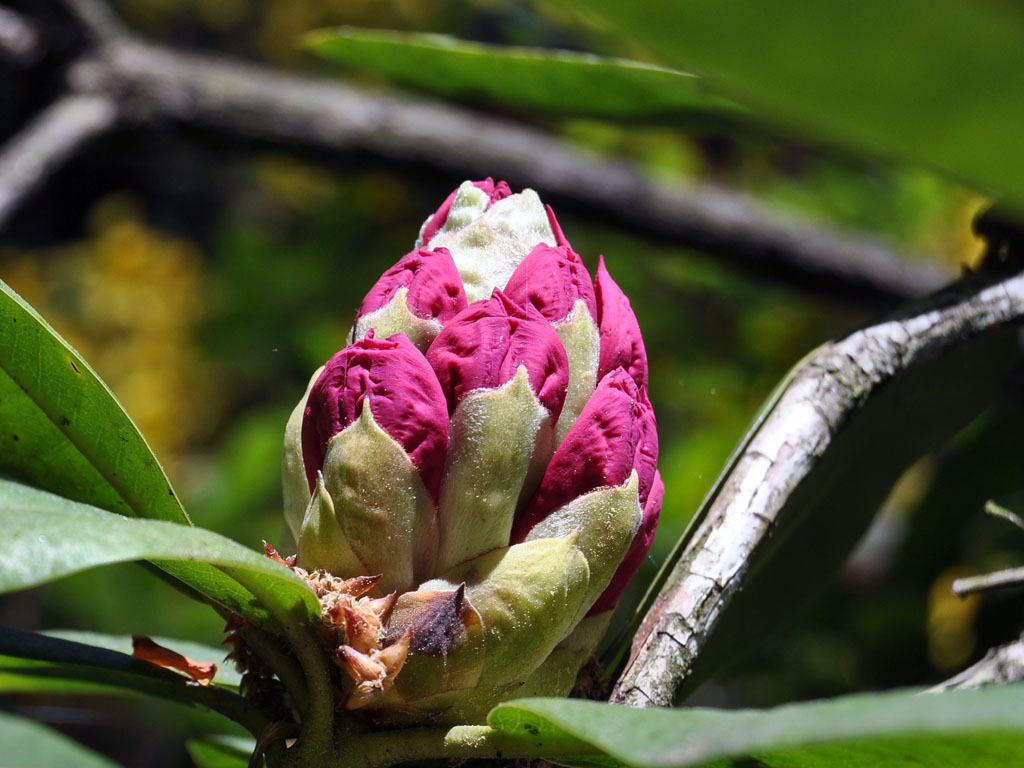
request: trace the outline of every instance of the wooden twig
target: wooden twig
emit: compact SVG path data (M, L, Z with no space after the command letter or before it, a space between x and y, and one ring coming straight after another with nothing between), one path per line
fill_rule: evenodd
M972 594L1014 587L1024 586L1024 567L1004 569L983 575L959 578L954 580L951 587L953 592L959 597L965 597ZM984 510L987 515L1010 523L1019 529L1024 531L1024 520L1014 513L998 504L993 500L988 500L985 505Z
M949 679L931 688L928 692L939 692L952 689L971 689L993 684L1002 684L1024 680L1024 637L1006 645L990 649L980 661Z
M706 661L709 639L718 631L716 654L724 646L737 652L767 627L737 619L740 600L747 611L756 600L750 592L774 562L789 568L770 594L773 608L764 619L776 622L790 600L779 596L809 593L808 579L819 579L828 563L838 564L870 519L872 500L876 507L902 467L955 431L990 403L1019 353L1019 341L1012 326L1024 322L1024 273L1006 277L976 278L817 350L798 366L720 480L635 639L632 658L612 694L612 701L639 706L669 706L686 690L698 659ZM995 347L983 361L954 357L986 346L982 337L1010 345ZM883 461L872 467L873 456L906 441ZM945 360L957 363L956 371L936 370ZM850 523L850 514L863 516L862 524ZM949 410L961 411L945 425ZM889 404L869 411L875 401ZM816 485L809 485L812 472L817 472ZM801 547L789 546L801 535Z
M952 584L952 590L957 596L962 597L977 593L1024 586L1024 567L1006 569L982 575L955 579Z

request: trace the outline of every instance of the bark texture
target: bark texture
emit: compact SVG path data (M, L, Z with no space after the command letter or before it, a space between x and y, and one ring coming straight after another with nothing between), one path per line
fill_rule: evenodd
M818 537L798 557L815 560L815 550L832 548L837 559L844 554L836 542L852 544L858 532L853 526L843 535L831 536L829 525L841 529L847 520L831 519L829 506L842 504L842 487L837 480L829 491L809 490L813 473L835 473L823 464L837 455L848 465L847 435L859 429L860 460L869 460L871 452L887 450L886 441L899 441L868 411L881 398L899 392L898 384L934 364L945 361L1024 320L1024 274L1003 277L977 276L933 298L914 304L894 316L818 349L796 368L760 424L726 470L687 543L634 640L632 655L613 692L610 700L635 706L671 706L688 687L697 661L741 595L767 567L768 556L783 548L801 526L817 526ZM919 431L927 440L910 439L907 451L896 453L910 463L917 445L924 449L947 414L941 410L965 409L959 414L951 414L950 435L973 414L963 388L975 379L999 382L1018 354L1017 336L1011 329L1008 348L981 358L994 363L965 362L953 377L929 380L921 415L915 414L916 395L888 404L883 419L892 419L895 430ZM727 643L731 648L758 641L756 626L747 625L747 636ZM978 413L992 401L988 393L976 403ZM794 588L799 579L772 582ZM786 598L775 591L774 602L785 603ZM869 432L860 425L873 419ZM900 414L908 414L909 422L899 422ZM884 491L890 478L877 484Z

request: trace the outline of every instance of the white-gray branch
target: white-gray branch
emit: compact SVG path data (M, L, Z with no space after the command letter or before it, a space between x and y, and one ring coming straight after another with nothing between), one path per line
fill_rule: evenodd
M821 549L832 549L829 560L837 565L862 528L852 525L848 516L872 511L861 499L878 502L903 466L862 466L899 443L907 446L892 452L898 462L911 462L918 452L934 448L936 436L947 437L990 403L1019 355L1019 341L1013 327L1024 322L1024 273L1002 278L977 276L936 297L916 303L895 316L820 348L797 367L764 419L728 469L635 639L632 657L612 694L612 701L638 706L670 706L687 690L696 664L715 645L737 650L767 632L767 626L735 621L739 601L748 609L758 600L749 592L782 559L789 575L773 583L767 620L812 590L809 580L826 578L819 560L812 569L803 563L815 561ZM968 360L962 354L984 348L994 339L1000 340L992 355ZM938 372L937 365L957 359L956 373ZM801 545L778 553L801 535ZM724 616L732 623L723 630Z
M1009 644L991 649L986 653L985 657L969 668L929 690L929 692L939 692L952 689L972 689L994 684L1004 684L1024 680L1024 637Z

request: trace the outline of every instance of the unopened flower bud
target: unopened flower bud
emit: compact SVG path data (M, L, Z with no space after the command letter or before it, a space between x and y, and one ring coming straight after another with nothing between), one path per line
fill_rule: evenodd
M505 699L525 695L565 695L580 665L597 645L613 608L650 548L665 491L657 471L658 446L655 417L647 395L647 359L630 303L599 261L595 282L554 218L531 189L514 195L505 183L489 180L463 183L424 224L416 248L382 276L359 308L350 344L327 362L289 422L285 444L286 529L297 544L299 571L308 574L324 606L323 636L338 667L341 707L368 709L387 724L482 722L489 708Z

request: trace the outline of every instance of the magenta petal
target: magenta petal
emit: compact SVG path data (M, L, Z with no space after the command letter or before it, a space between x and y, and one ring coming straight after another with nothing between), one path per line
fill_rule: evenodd
M371 412L376 423L402 446L422 476L426 487L436 501L448 443L448 414L443 391L426 359L404 334L396 334L385 340L374 339L372 334L337 352L326 364L323 372L312 387L306 406L302 430L302 439L304 462L311 490L315 485L316 474L322 468L329 441L358 418L365 399L369 395Z
M493 205L496 202L512 195L512 191L507 182L503 181L494 182L492 178L489 177L484 180L474 182L472 184L489 195L489 205Z
M624 558L608 586L589 611L588 615L598 614L615 607L628 584L636 574L648 554L654 539L659 519L665 488L659 473L655 473L648 500L644 507L641 525Z
M359 308L357 318L370 314L387 305L402 286L409 290L405 301L413 314L425 319L436 319L444 324L468 306L461 278L449 251L445 248L431 249L423 248L409 253L385 272L368 293Z
M550 205L545 205L548 216L549 224L555 237L556 245L563 246L571 248L570 244L556 218L554 211Z
M634 462L634 468L638 471L639 489L639 500L642 507L646 504L657 472L657 464L659 449L656 418L651 404L648 398L645 388L639 387L638 402L640 414L639 427L639 435Z
M568 361L563 344L551 326L533 307L524 308L512 301L496 288L492 299L475 302L449 322L427 350L427 359L433 368L445 394L450 412L466 394L476 389L500 387L514 377L520 365L525 364L534 393L556 421L564 403L568 379Z
M641 437L642 408L638 400L638 388L626 370L616 369L600 381L595 392L554 454L536 493L514 524L512 538L513 543L521 542L532 528L552 511L588 492L605 486L620 486L630 477Z
M445 224L453 202L458 193L458 188L450 194L424 226L421 235L423 244L427 244ZM474 182L472 184L489 195L489 205L512 194L510 187L505 181L495 182L489 177L483 180Z
M447 219L452 204L458 193L458 188L450 193L437 210L424 225L421 234L421 238L424 245L429 244L430 241L443 226Z
M598 315L594 286L590 276L580 257L568 245L555 247L540 243L531 251L515 271L506 285L505 294L521 305L533 305L549 322L558 322L565 319L572 310L577 300L583 299L595 322Z
M646 352L637 320L630 306L629 300L607 272L602 255L596 275L595 287L601 343L598 372L598 381L609 372L621 367L628 371L638 386L646 388L648 384L648 366Z

